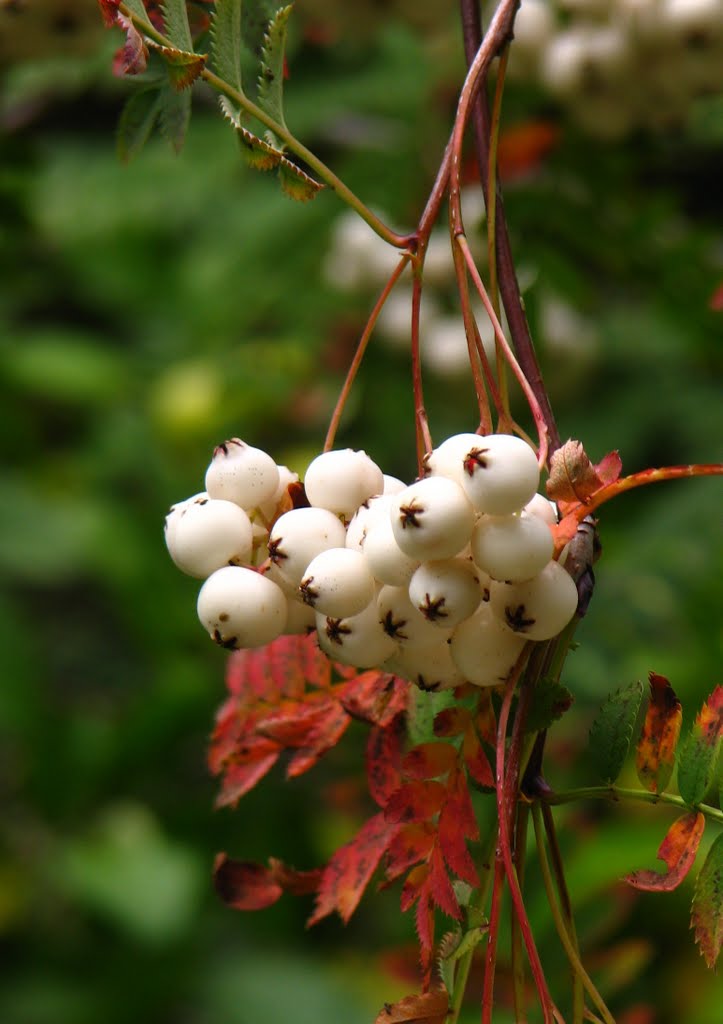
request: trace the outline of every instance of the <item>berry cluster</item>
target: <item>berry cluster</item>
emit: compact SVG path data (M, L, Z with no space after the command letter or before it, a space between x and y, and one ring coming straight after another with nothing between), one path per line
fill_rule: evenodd
M333 660L360 668L381 667L426 689L447 689L469 682L483 687L504 682L527 640L549 640L565 627L577 610L577 587L553 556L554 506L540 493L537 458L527 443L509 434L451 436L426 456L426 476L409 485L384 473L365 452L348 449L325 452L309 463L302 488L297 476L262 451L234 438L216 448L205 478L206 491L172 507L165 523L166 545L179 569L205 581L198 597L198 616L216 643L231 649L263 646L282 634L316 631L320 646Z
M567 106L575 119L589 133L602 137L619 138L639 126L666 128L681 124L694 97L717 94L723 85L723 0L529 0L522 0L515 22L514 43L510 52L510 73L517 78L536 82Z

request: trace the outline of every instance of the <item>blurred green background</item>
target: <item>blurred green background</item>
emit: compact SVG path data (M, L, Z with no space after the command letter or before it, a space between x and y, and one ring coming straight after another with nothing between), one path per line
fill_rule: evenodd
M334 920L306 933L308 901L285 898L271 910L243 917L220 906L209 881L216 851L261 861L274 854L303 868L323 862L369 813L358 775L365 736L360 728L311 775L286 785L278 770L232 812L213 813L215 785L204 767L207 738L223 694L224 653L210 646L195 618L196 581L180 576L165 555L161 527L168 505L199 490L213 444L237 434L300 471L321 446L330 411L379 280L342 290L326 270L343 210L328 192L309 205L292 204L269 178L246 171L211 95L199 90L186 147L178 158L157 138L128 166L115 157L114 128L131 83L114 80L109 65L122 37L103 31L94 0L0 3L0 415L3 461L0 489L0 1019L3 1024L369 1024L383 1002L413 991L413 925L398 913L398 892L370 893L346 930ZM723 107L720 96L697 98L672 127L634 130L613 142L585 133L551 97L529 82L513 80L506 91L503 133L519 133L504 162L508 217L529 316L563 437L579 436L594 459L618 447L626 469L722 458L721 317L712 298L723 280ZM371 205L409 229L424 205L449 128L463 66L454 4L343 4L298 2L287 85L289 125ZM720 481L716 479L648 488L604 509L597 593L564 676L577 703L551 736L547 770L554 785L593 781L584 751L591 715L609 690L654 671L670 676L689 721L721 675L723 564ZM691 878L673 896L637 895L615 880L637 867L651 865L672 813L663 809L595 806L558 811L583 949L621 1023L718 1024L723 988L696 953L688 928ZM346 415L339 442L365 448L387 471L411 480L415 467L408 352L380 337L372 346ZM449 364L425 377L432 430L436 439L476 426L471 384ZM529 906L556 984L566 971L532 873ZM441 310L457 314L451 282L443 276L434 293ZM534 148L540 123L550 144Z

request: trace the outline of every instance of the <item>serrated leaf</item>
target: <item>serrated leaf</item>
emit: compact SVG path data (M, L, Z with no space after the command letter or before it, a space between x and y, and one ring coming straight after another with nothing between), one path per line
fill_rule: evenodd
M393 1004L386 1003L375 1020L374 1024L443 1024L448 1014L449 1006L449 1000L446 991L436 991L406 997Z
M241 31L242 0L216 0L211 30L213 45L213 61L218 75L239 92L243 94L241 71L242 38Z
M385 876L388 882L393 881L414 865L426 861L431 853L436 837L435 827L431 822L426 821L402 826L390 842L387 852L387 860L385 868Z
M402 747L404 739L404 714L400 714L386 727L375 727L370 732L366 748L366 769L370 795L380 807L384 807L392 794L398 789L402 782L401 773Z
M307 202L314 199L325 186L311 177L285 157L281 157L279 164L279 177L282 190L288 196L296 201Z
M117 151L120 161L128 162L140 152L150 137L159 112L159 95L157 86L133 93L126 102L120 117L117 130Z
M717 837L710 849L696 882L691 914L691 926L694 930L695 940L706 963L710 970L714 968L723 944L723 834Z
M590 729L590 744L592 757L597 771L604 782L611 783L616 780L622 768L629 749L635 722L642 697L643 683L638 681L611 694L602 705Z
M413 746L424 742L439 734L435 733L434 724L436 716L445 709L449 709L455 705L455 698L451 691L430 692L421 690L416 687L410 687L407 726L410 742Z
M219 853L215 859L213 875L214 887L225 905L238 910L258 910L273 905L284 891L297 895L304 895L317 891L322 873L321 869L299 871L274 858L270 858L268 867L256 863L238 861L228 857L225 853Z
M279 7L278 0L254 0L252 2L244 4L241 11L241 32L243 42L250 52L260 57L268 24Z
M238 126L236 130L242 155L246 163L255 170L268 171L278 167L282 158L281 153L268 143L264 141L242 126Z
M650 700L636 750L636 770L641 783L652 793L663 793L673 771L675 755L682 719L682 707L668 680L664 677L651 672L649 676L650 692Z
M657 857L666 864L667 871L663 873L645 869L634 872L626 877L626 881L635 888L646 891L666 892L676 889L685 878L693 864L705 827L705 816L699 812L691 812L677 819L670 828L659 848Z
M285 55L288 21L293 9L293 4L278 9L270 22L262 44L261 62L258 81L257 103L276 122L286 129L283 111L283 87L285 68ZM269 141L281 148L280 140L274 135Z
M158 120L161 133L177 154L181 152L184 144L190 118L191 106L191 93L187 91L178 92L169 84L159 91L159 111Z
M193 45L186 4L186 0L163 0L162 7L164 24L168 38L175 46L184 51L193 52Z
M723 687L718 685L697 716L690 732L679 754L678 773L678 786L680 794L688 805L694 806L703 800L715 777L723 733Z
M462 936L458 944L447 959L454 960L458 960L467 953L474 950L484 938L489 929L487 925L482 925L468 929Z
M402 763L402 772L405 778L421 780L435 779L447 774L456 763L458 755L455 747L448 743L442 742L430 742L413 747L405 756Z
M563 504L584 503L601 487L618 479L623 465L617 452L612 452L605 456L598 465L593 465L580 442L576 440L570 439L553 453L550 462L550 474L545 488L550 499Z
M201 74L205 66L206 56L180 50L151 43L152 47L162 60L166 68L171 86L178 92L190 87Z
M115 53L112 66L113 74L118 77L141 74L147 69L148 48L144 38L136 29L131 20L120 14L118 14L118 24L126 31L126 38L123 46Z
M142 19L149 20L147 10L143 0L123 0L125 8L132 14Z
M315 910L307 923L313 925L336 910L345 924L349 920L374 872L397 830L397 826L389 823L381 812L366 822L354 838L336 851L322 873Z
M537 732L545 730L567 712L574 702L574 696L568 688L555 680L543 679L535 689L526 724L526 732Z
M396 823L405 823L421 821L431 818L440 811L447 794L446 788L440 783L436 781L417 781L404 784L391 795L385 807L385 815L388 821Z

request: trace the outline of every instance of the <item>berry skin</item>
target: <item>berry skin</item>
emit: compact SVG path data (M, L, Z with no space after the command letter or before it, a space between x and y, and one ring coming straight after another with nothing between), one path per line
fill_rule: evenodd
M524 507L523 512L536 516L544 521L551 527L556 525L558 521L558 515L556 505L543 494L536 493Z
M422 563L411 578L409 586L409 596L412 603L421 613L427 621L438 628L451 629L474 613L482 597L479 578L472 563L462 559L451 559L440 561Z
M332 512L321 508L298 508L285 513L274 524L269 537L269 556L279 572L293 588L298 587L309 564L316 555L329 548L344 547L346 538L344 526Z
M199 502L208 500L209 496L205 491L194 495L182 501L173 504L166 515L164 525L164 538L169 551L174 540L176 528L186 508L195 502Z
M397 544L388 510L386 515L376 518L367 529L362 550L372 573L382 583L397 586L407 585L419 563L419 559L413 559L403 552Z
M467 681L481 687L500 685L505 682L513 665L524 647L525 639L511 632L492 612L489 603L483 602L472 616L463 621L452 633L449 646L452 660Z
M288 488L290 485L299 481L299 477L297 473L293 472L283 465L277 466L279 478L278 484L274 493L269 499L264 502L260 502L257 507L258 511L261 516L267 523L271 523L281 511L285 510L282 504L287 495Z
M304 482L307 497L311 505L329 510L343 516L348 522L359 507L372 496L383 492L384 480L382 471L365 452L344 449L325 452L315 458L307 469Z
M230 649L250 648L263 646L280 636L284 630L287 619L287 601L281 589L269 579L250 569L233 566L227 566L213 573L203 585L198 597L197 610L200 621L217 644Z
M300 598L316 611L334 618L342 618L358 614L375 598L375 582L362 553L348 548L331 548L318 554L309 564L299 587Z
M384 632L378 618L376 605L373 601L359 614L345 618L333 618L316 613L316 625L320 647L332 660L362 668L372 668L380 665L396 652L397 644Z
M377 599L378 618L385 633L402 648L411 647L426 647L440 642L444 636L439 625L432 624L410 600L408 587L384 585L380 590Z
M265 452L247 444L238 438L231 438L215 448L212 460L207 470L205 481L206 489L211 497L231 501L245 509L251 509L272 499L279 485L279 471L273 459Z
M191 576L202 579L224 566L250 562L252 552L252 527L248 515L238 505L227 501L202 497L191 500L172 513L173 518L166 532L166 543L172 559L181 571Z
M472 535L471 548L474 563L494 579L512 582L520 582L531 578L541 572L553 556L554 544L552 534L546 523L540 518L523 512L518 515L496 516L483 515L476 525Z
M391 500L391 496L380 494L371 497L358 508L349 522L346 533L346 547L360 551L364 549L365 542L367 533L373 524L379 520L388 518L388 511Z
M469 448L463 459L464 474L462 484L465 493L477 512L500 516L519 511L536 493L539 482L539 469L535 454L528 444L515 436L502 434L495 434L481 437Z
M578 605L578 594L576 585L564 568L557 561L550 561L538 575L524 582L512 584L492 581L490 602L493 612L507 627L526 639L538 641L550 639L558 634L573 618Z
M480 443L480 435L469 433L464 433L451 436L426 455L424 462L429 475L447 477L462 486L464 475L464 459L471 448Z
M384 664L384 669L413 683L424 691L435 692L453 688L462 684L466 681L452 659L449 645L445 638L425 645L404 646Z
M438 560L454 557L463 549L470 539L475 518L474 510L458 485L445 477L430 476L416 482L394 497L390 510L392 526L396 542L403 552L413 559L424 560Z

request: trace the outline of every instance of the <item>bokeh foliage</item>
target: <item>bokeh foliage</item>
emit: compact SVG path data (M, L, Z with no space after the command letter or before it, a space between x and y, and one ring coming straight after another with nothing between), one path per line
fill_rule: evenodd
M2 48L0 370L3 471L0 487L0 634L4 661L0 691L0 1019L9 1024L280 1022L367 1022L384 999L408 986L384 973L383 952L413 939L410 921L399 921L395 893L373 897L343 934L335 922L304 933L305 907L287 900L264 914L240 918L219 906L209 887L214 852L263 860L271 852L304 868L322 862L364 816L364 794L339 780L355 773L362 752L361 730L313 776L286 785L275 775L233 813L212 814L214 787L204 768L206 738L222 695L223 653L210 647L194 617L196 582L180 577L164 554L160 525L169 503L199 490L212 445L238 434L300 471L322 443L326 420L375 290L341 295L323 278L322 269L338 204L328 192L309 205L295 205L241 165L233 137L201 89L185 152L178 159L158 140L126 167L115 158L112 130L127 88L110 77L112 42L101 33L74 53L67 32L31 47L18 28L18 53ZM702 103L676 134L636 135L612 146L583 136L537 94L511 87L504 103L508 125L546 118L560 130L552 152L507 184L507 210L530 318L563 436L579 436L594 459L618 447L626 469L721 458L721 316L708 302L723 275L722 220L723 132ZM655 671L670 677L689 721L720 675L723 560L719 481L674 483L622 498L602 514L597 594L564 677L577 702L550 738L551 781L590 781L585 738L594 710L610 690ZM451 118L463 63L451 10L431 34L418 35L393 10L358 34L336 25L332 45L300 1L287 85L289 125L368 201L402 226L413 224L431 184ZM559 808L582 945L615 1007L652 1007L651 1022L712 1024L723 991L697 958L687 933L690 882L668 898L630 892L615 881L653 858L671 815L654 808ZM345 420L340 441L367 449L388 471L410 479L414 473L410 380L406 354L373 344ZM474 399L467 379L428 376L427 390L434 437L474 427ZM540 893L529 906L542 949L552 931ZM550 317L550 306L576 311L572 333Z

